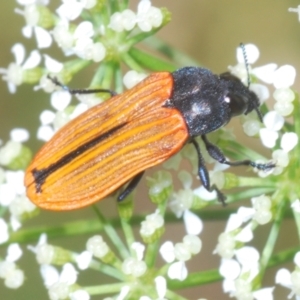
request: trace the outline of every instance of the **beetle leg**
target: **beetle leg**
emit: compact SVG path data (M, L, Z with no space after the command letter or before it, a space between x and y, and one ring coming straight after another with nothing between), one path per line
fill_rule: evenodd
M220 163L225 164L232 166L239 166L243 165L247 166L251 166L254 168L258 168L256 169L267 171L275 167L275 164L271 162L272 163L261 164L263 163L257 163L250 160L245 160L233 162L228 161L220 149L215 145L208 141L207 137L205 135L201 135L201 137L203 141L210 156L216 160Z
M118 95L117 94L116 92L109 89L71 89L67 86L61 83L56 77L52 77L49 75L47 75L47 78L53 82L56 85L60 87L71 94L84 94L103 93L108 93L112 96Z
M198 175L204 187L209 191L216 191L218 200L222 203L223 207L224 206L226 205L225 201L226 199L225 195L221 193L221 191L217 188L215 184L211 186L210 185L210 180L209 176L208 171L205 165L205 162L201 153L200 148L197 142L193 139L192 138L191 142L194 146L196 150L198 158Z
M123 201L136 187L141 179L144 173L144 170L133 177L127 186L124 191L122 191L120 195L119 195L117 199L119 203L120 202Z

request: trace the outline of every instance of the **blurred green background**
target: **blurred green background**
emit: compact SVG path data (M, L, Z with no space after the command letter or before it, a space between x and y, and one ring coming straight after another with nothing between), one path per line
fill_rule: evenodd
M165 1L153 1L154 6L167 7L172 13L172 22L159 32L159 37L197 60L203 65L217 73L225 71L228 65L236 64L235 51L240 42L256 44L261 51L261 56L256 65L258 66L273 62L279 65L290 64L300 70L300 25L297 14L288 12L288 7L296 7L300 2L295 0L286 1L274 0L257 1L253 0L193 0L169 0ZM10 129L17 127L24 127L34 133L39 124L39 114L44 107L49 107L48 96L41 92L33 92L32 86L20 86L15 95L9 94L5 82L0 81L1 96L0 101L0 138L5 142L9 137ZM1 47L0 66L6 68L13 59L10 49L14 43L20 42L25 45L28 53L36 47L34 40L27 40L22 36L21 29L24 24L23 17L14 13L16 6L16 1L1 1L0 6ZM0 279L0 300L15 299L19 300L36 299L48 299L33 255L27 252L20 262L21 268L25 270L26 280L24 286L15 291L6 289ZM219 268L219 257L212 255L219 234L224 228L224 222L212 222L206 221L201 236L203 243L203 250L192 262L188 267L190 271L205 270L211 268ZM94 217L93 211L88 208L76 212L58 213L44 212L37 218L26 223L25 226L38 226L47 222L50 224L79 219L83 217ZM227 295L223 295L221 283L214 284L185 290L181 293L189 299L205 298L210 299L229 299ZM288 221L284 225L277 249L294 245L296 233L292 222ZM76 251L83 251L87 236L65 240L51 240L53 244L65 246ZM168 228L166 237L178 242L184 233L182 224ZM95 273L89 271L90 277L86 277L84 271L78 279L82 284L89 285L102 283L105 279L95 278ZM137 193L147 200L136 203L136 211L153 211L153 208L145 196L145 191L141 190ZM254 241L257 248L263 245L268 233L269 226L262 226ZM106 202L99 204L108 216L115 215L115 203ZM274 286L274 276L276 268L267 273L264 286ZM275 299L285 299L288 291L278 287L276 291ZM29 144L36 151L41 145L32 135ZM235 132L242 141L244 136L238 126L239 122L234 122ZM253 147L253 140L248 138L244 141ZM137 1L132 1L131 6L135 11ZM295 88L299 89L299 79L296 80ZM55 7L61 1L51 1ZM4 249L0 249L0 254L5 255ZM269 157L269 152L264 149L264 153ZM92 299L102 299L102 297L95 297Z

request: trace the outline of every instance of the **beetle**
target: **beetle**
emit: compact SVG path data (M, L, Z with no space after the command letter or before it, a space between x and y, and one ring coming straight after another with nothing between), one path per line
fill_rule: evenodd
M256 111L260 119L262 119L259 109L259 98L236 77L227 72L217 76L207 69L194 67L185 67L173 72L155 72L134 87L116 96L111 90L71 90L54 79L53 81L73 94L81 93L107 92L113 94L110 99L89 109L63 127L42 147L26 170L25 183L28 198L38 206L45 209L61 211L82 208L106 197L128 182L127 186L117 199L121 201L136 187L145 170L163 162L178 152L186 143L192 143L195 147L198 158L198 175L204 186L208 191L216 190L219 201L225 204L225 197L215 185L211 186L207 169L198 144L194 138L200 135L208 152L218 162L232 166L247 165L263 170L273 168L273 163L262 164L247 160L232 162L227 160L221 150L207 139L206 134L216 130L228 123L232 117Z

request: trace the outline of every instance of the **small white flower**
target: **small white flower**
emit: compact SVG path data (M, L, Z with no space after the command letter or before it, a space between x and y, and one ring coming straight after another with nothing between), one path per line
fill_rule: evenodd
M253 74L258 78L264 82L268 84L272 84L274 80L275 72L275 71L277 68L277 64L273 63L271 63L263 66L254 68L251 72Z
M12 201L9 206L9 208L11 215L20 220L23 215L27 213L29 213L35 210L36 208L36 206L23 194L24 195L19 195L15 197Z
M280 145L282 149L286 152L288 152L292 150L298 143L299 139L297 134L293 132L287 132L282 135L282 136Z
M18 243L13 243L8 246L6 260L11 262L15 262L16 261L21 257L23 252L21 248Z
M65 55L69 55L73 54L72 45L73 47L74 42L74 38L73 33L71 33L69 29L69 25L68 21L64 20L61 20L61 21L57 23L52 32L54 39L60 48L64 51Z
M134 70L130 70L125 74L123 78L123 82L127 89L129 89L133 87L147 77L147 75L143 73L139 73Z
M292 273L288 270L283 268L277 271L275 278L275 282L291 290L291 292L288 297L289 299L295 296L297 300L300 298L300 275L299 266L298 264L298 269L295 269Z
M28 130L21 128L16 128L12 130L11 129L10 136L11 140L22 143L23 142L28 141L29 137L29 133Z
M177 279L181 281L185 280L188 274L188 272L185 264L184 261L179 261L172 264L171 265L168 270L168 277L171 279Z
M9 237L8 225L7 224L3 218L0 218L0 245L8 241Z
M71 292L70 287L72 285L76 282L77 278L77 272L72 264L68 263L63 266L62 271L58 278L48 289L48 293L51 300L62 299L64 299L68 297ZM45 282L47 281L46 279Z
M166 242L162 244L159 251L163 259L168 263L170 263L174 261L175 260L174 245L171 241L166 241Z
M63 4L61 6L60 5L56 11L58 15L59 15L61 19L66 19L71 21L76 19L81 13L84 8L84 4L83 1L71 0L62 0Z
M189 234L185 236L184 236L183 240L183 244L185 245L192 255L196 255L197 254L201 251L202 245L202 243L200 239L197 235Z
M80 270L84 270L88 268L92 260L92 253L89 251L83 251L83 252L76 256L75 258L77 265Z
M10 164L20 153L21 151L22 145L20 142L16 141L10 140L5 145L0 148L0 164L4 166L6 166ZM0 203L4 201L0 199Z
M300 23L300 5L298 5L297 8L289 8L288 11L291 12L296 12L298 15L298 19Z
M183 214L183 218L186 231L188 234L197 235L201 233L203 228L203 223L201 219L195 214L192 212L188 210L185 210Z
M55 113L49 110L44 110L40 115L40 121L42 125L47 125L51 124L54 120L55 117Z
M288 88L294 84L295 79L296 75L296 71L294 67L290 65L284 65L277 69L275 72L273 83L274 87L278 89L279 88Z
M48 55L44 54L43 57L44 55L45 66L48 72L51 73L58 73L62 71L63 67L63 63L60 62L54 59ZM52 82L51 79L50 82Z
M200 198L205 201L211 201L216 199L217 198L217 194L215 190L211 191L209 191L202 185L198 188L194 189L194 194L198 196Z
M160 213L159 214L159 210L156 210L156 212L152 214L146 216L146 217L145 221L142 221L141 224L140 234L143 236L150 236L155 233L155 231L159 229L164 226L164 220Z
M145 262L143 260L139 260L135 258L131 257L129 257L125 259L122 264L122 271L127 275L131 275L135 277L139 277L144 275L147 270L147 266Z
M109 248L107 244L103 241L103 239L100 235L96 235L86 241L88 242L86 244L86 249L90 252L96 257L99 258L103 258L109 252Z
M144 255L145 247L142 243L138 242L134 242L133 244L132 242L131 249L135 251L136 255L136 257L138 260L142 260Z
M260 55L259 50L256 45L252 44L245 44L244 46L247 57L247 62L250 64L252 64L256 62ZM245 65L245 60L243 51L245 51L240 47L237 48L237 52L236 54L238 63L244 63Z
M273 295L274 287L270 287L266 288L263 288L259 290L254 291L252 294L253 294L254 299L259 300L272 300L274 299Z
M251 199L253 206L254 210L255 208L255 213L253 217L253 220L257 221L260 225L263 225L269 222L272 218L272 214L271 210L272 204L271 200L268 196L262 195L258 197L254 197Z
M24 180L24 171L6 171L5 174L5 183L0 184L0 204L3 206L9 206L16 197L25 193ZM1 155L3 153L0 149L0 155L3 165L4 161L5 160L7 164L11 158L6 156L7 155ZM14 149L15 148L12 148L12 153Z
M161 10L155 7L151 6L151 2L148 0L141 0L138 5L137 14L137 24L142 31L147 32L151 31L153 27L155 28L160 26L161 25L163 20L163 16Z
M83 290L76 290L76 291L69 294L70 300L89 300L90 298L90 296L87 291Z
M249 90L253 91L258 97L260 101L260 105L264 103L270 96L270 93L268 88L264 85L256 83L251 83Z
M19 8L15 10L18 14L23 15L26 21L26 26L22 28L22 32L25 37L27 38L31 38L34 32L37 42L38 48L49 48L52 43L52 38L49 32L43 28L38 25L39 19L40 19L40 15L37 4L31 3L33 4L28 4L24 6L24 10L19 9Z
M47 141L51 139L54 134L54 130L51 126L47 125L43 125L39 127L37 133L37 139L44 141Z
M136 15L132 10L128 9L125 10L121 12L116 12L111 16L109 25L108 26L108 27L117 32L121 32L125 30L128 31L132 30L134 27L136 23Z
M295 212L300 213L300 200L298 199L296 199L296 200L292 202L291 207Z
M16 86L23 84L23 70L31 69L36 67L41 61L41 56L37 50L32 51L27 59L24 62L25 56L25 49L22 44L18 43L12 47L12 52L15 58L15 63L10 63L7 69L0 68L0 74L3 74L2 79L7 81L8 87L10 93L16 93Z
M158 295L158 299L162 299L163 300L166 294L167 288L166 280L163 276L159 276L154 279L157 293Z

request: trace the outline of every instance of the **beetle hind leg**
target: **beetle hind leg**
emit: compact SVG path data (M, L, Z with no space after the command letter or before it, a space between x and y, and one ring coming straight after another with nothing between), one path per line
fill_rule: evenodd
M144 171L143 171L134 176L126 187L120 194L117 199L119 201L117 202L122 202L136 187L141 179L144 173Z

